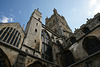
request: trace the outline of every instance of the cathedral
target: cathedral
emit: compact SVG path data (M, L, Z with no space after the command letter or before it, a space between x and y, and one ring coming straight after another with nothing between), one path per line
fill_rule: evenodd
M97 13L93 18L87 19L86 24L83 24L80 28L75 30L74 33L72 31L68 25L67 22L63 16L59 15L56 9L53 10L53 15L51 15L51 17L45 19L45 26L42 22L42 13L38 10L40 9L35 9L30 18L24 31L22 26L18 23L0 23L0 67L100 67L100 13Z

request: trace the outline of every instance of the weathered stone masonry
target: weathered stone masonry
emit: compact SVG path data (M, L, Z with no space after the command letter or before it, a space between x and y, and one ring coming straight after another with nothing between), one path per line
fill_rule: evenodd
M19 23L0 23L0 67L100 67L100 28L100 13L96 14L93 18L87 20L86 24L84 24L79 28L81 29L76 29L74 33L72 33L72 32L66 21L64 17L59 15L56 9L53 10L53 15L49 18L47 17L45 22L45 26L43 23L42 25L42 13L40 13L39 9L35 9L30 18L25 29L25 32L23 29L20 25Z

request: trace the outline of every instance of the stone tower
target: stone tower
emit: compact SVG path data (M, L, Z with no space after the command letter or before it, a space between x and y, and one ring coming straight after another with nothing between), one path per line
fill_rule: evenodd
M55 32L56 33L62 37L69 37L69 36L72 32L65 19L63 16L61 16L58 14L56 9L53 10L53 14L50 18L46 18L46 20L45 25Z
M25 45L34 49L38 50L39 52L40 48L39 50L40 46L41 32L41 26L42 28L41 24L42 26L41 22L42 24L41 19L42 19L41 15L42 15L39 11L39 9L35 9L34 12L33 12L31 17L30 18L29 22L27 24L25 31L26 37L24 41L24 45Z

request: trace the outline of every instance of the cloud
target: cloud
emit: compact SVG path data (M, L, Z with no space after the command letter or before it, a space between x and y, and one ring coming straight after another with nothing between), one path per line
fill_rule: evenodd
M19 11L19 14L23 13L21 12L23 11Z
M2 18L1 20L0 18L0 22L4 23L13 22L13 18L9 18L3 15Z
M13 22L13 18L10 18L10 21Z
M99 12L100 12L100 4L98 5L97 6L94 10L93 13L95 14Z
M10 16L14 18L15 16L15 14L14 16L11 12L10 15Z
M89 7L88 16L92 16L98 13L99 11L100 13L100 3L99 5L100 1L100 0L89 0Z
M97 4L97 0L90 0L89 3L90 8L91 8L95 5Z

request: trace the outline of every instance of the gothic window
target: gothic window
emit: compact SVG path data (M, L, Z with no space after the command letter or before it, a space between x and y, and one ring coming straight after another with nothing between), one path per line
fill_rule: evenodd
M36 26L38 26L38 23L36 23Z
M62 64L63 67L67 67L75 62L72 52L69 50L67 50L63 52L61 56L61 60Z
M88 27L84 27L82 31L84 32L82 33L88 34L90 31Z
M35 32L37 32L37 29L35 29Z
M76 42L76 38L75 37L71 37L70 40L72 44Z
M83 42L83 46L87 53L90 55L100 50L100 41L96 38L98 37L93 36L89 36L85 38Z
M40 18L37 19L40 21Z
M36 43L36 40L34 40L34 43Z
M8 43L13 45L17 47L19 46L21 40L21 36L19 32L17 32L19 31L15 29L10 27L6 27L0 30L0 40L1 40Z
M42 39L42 58L46 59L47 60L52 61L52 48L49 43L50 42L50 38L47 32L43 30L41 33Z

